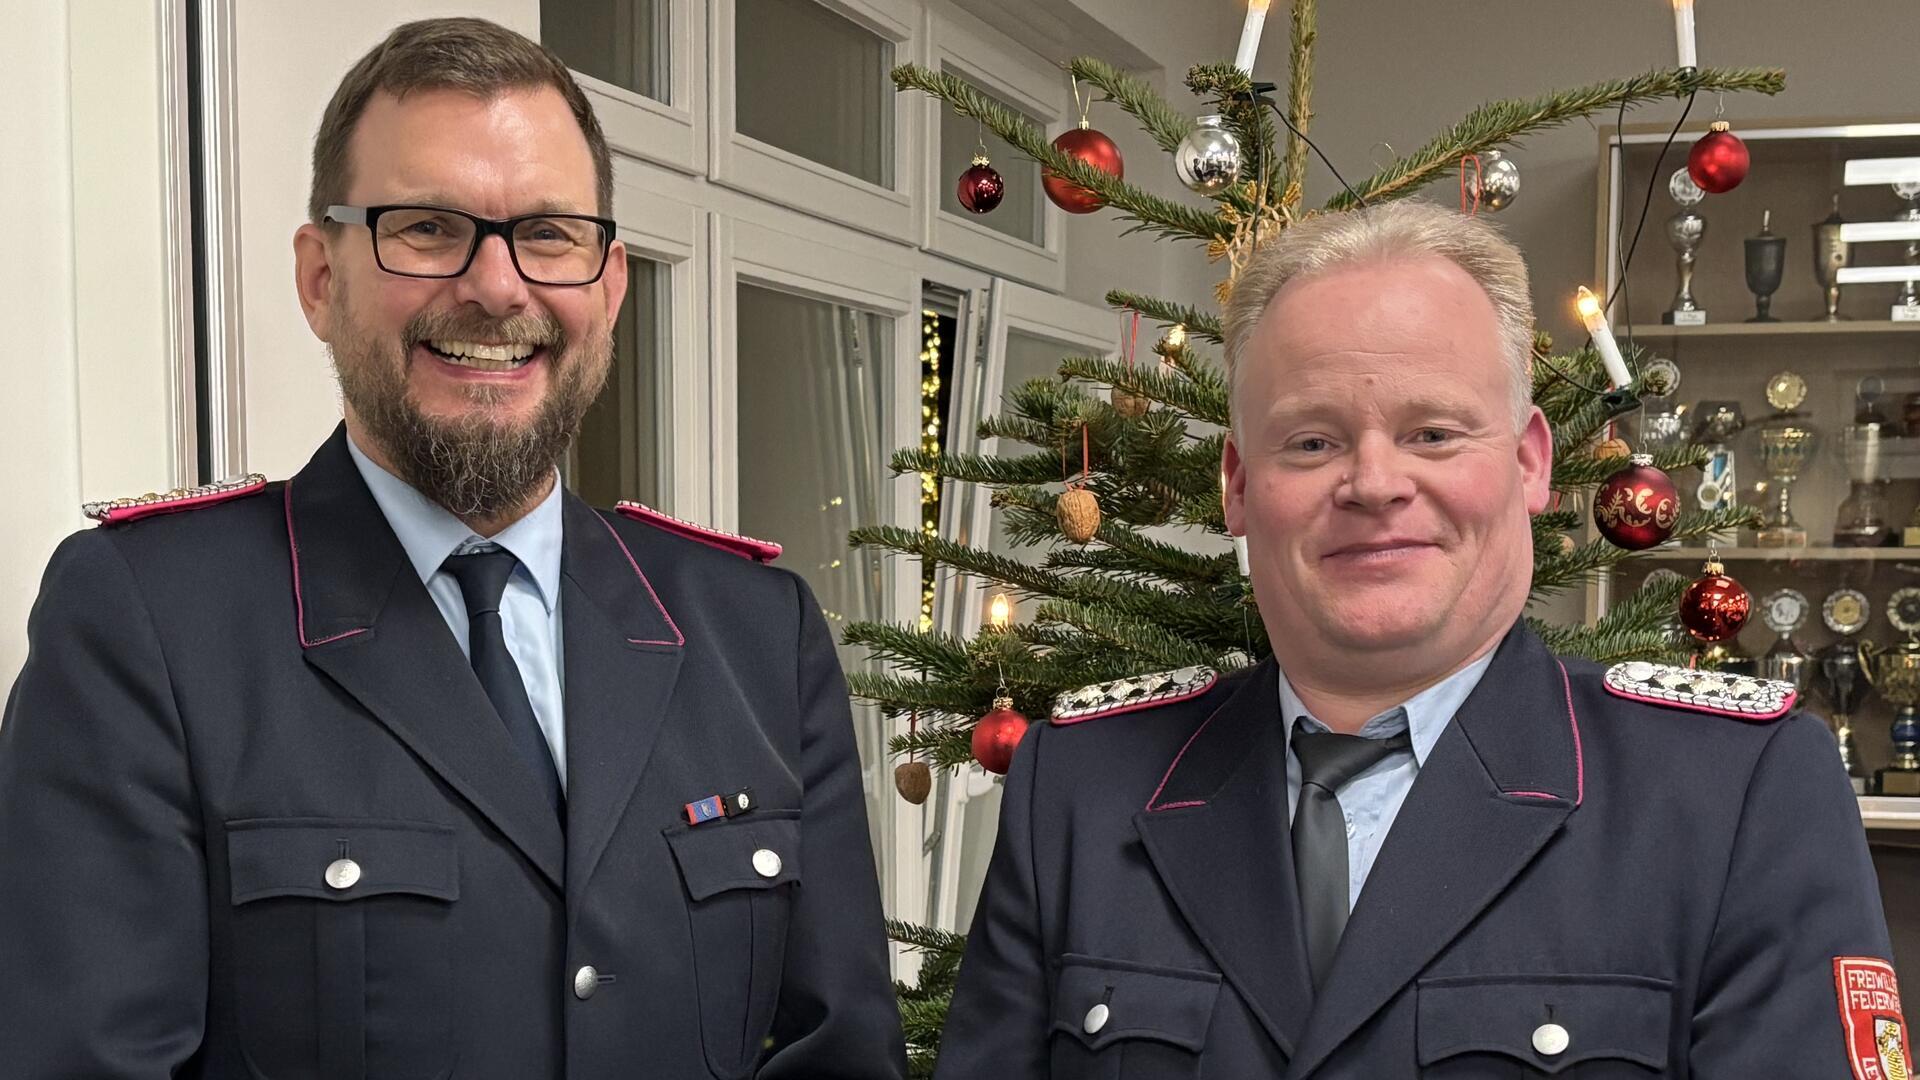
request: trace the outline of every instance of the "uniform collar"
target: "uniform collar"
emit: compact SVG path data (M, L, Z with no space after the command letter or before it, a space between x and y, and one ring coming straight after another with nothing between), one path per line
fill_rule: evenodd
M459 519L369 458L349 436L346 441L351 459L422 583L428 582L447 558L458 551L483 541L510 551L519 561L549 614L553 612L559 593L563 541L562 488L557 480L539 506L492 537L481 538Z
M1366 738L1383 738L1397 733L1404 725L1417 765L1424 766L1433 747L1454 716L1479 684L1492 663L1497 650L1489 649L1484 655L1404 702L1371 718L1359 733ZM1294 726L1303 716L1323 730L1326 726L1305 707L1276 661L1280 708L1287 740L1290 745Z

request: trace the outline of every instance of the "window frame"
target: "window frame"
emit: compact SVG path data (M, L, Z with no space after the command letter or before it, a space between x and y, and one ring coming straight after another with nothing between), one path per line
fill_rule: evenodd
M1057 292L1065 287L1064 235L1066 214L1042 194L1042 242L1037 245L987 227L979 221L943 209L941 197L945 186L955 184L957 177L944 175L940 161L942 124L961 121L942 101L922 95L920 128L926 136L922 153L923 173L921 243L928 251L1025 284ZM939 72L950 67L957 74L1036 119L1050 139L1066 128L1070 96L1063 81L1064 73L1027 48L972 16L945 5L927 5L925 67Z
M918 149L921 133L909 102L896 100L893 112L893 185L887 188L839 171L737 131L735 31L736 0L710 0L709 79L709 176L714 182L815 217L903 243L918 241ZM917 59L921 4L915 0L809 0L893 43L895 65ZM897 93L888 85L883 92Z
M610 146L618 153L695 176L707 170L707 81L695 76L695 58L705 55L709 0L668 0L668 78L664 102L569 68L590 100Z

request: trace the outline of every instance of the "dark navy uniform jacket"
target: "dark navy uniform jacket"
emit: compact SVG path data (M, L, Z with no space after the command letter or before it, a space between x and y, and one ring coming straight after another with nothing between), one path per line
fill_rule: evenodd
M1625 700L1606 693L1598 666L1556 658L1522 625L1507 636L1485 676L1435 745L1382 844L1321 992L1313 994L1297 919L1276 666L1269 659L1186 701L1030 729L1007 778L1000 830L939 1054L940 1080L1565 1077L1850 1078L1835 958L1892 956L1859 814L1829 731L1811 715L1762 724ZM1567 1037L1557 1053L1541 1053L1535 1040L1552 1023Z
M563 829L356 470L339 430L294 480L239 499L75 535L54 556L30 625L30 653L0 727L0 1074L9 1078L351 1080L610 1078L898 1078L905 1068L847 696L830 637L812 595L797 576L565 497L562 578L568 797ZM748 813L689 825L685 803L748 788L759 805ZM346 889L326 869L344 856L361 871Z

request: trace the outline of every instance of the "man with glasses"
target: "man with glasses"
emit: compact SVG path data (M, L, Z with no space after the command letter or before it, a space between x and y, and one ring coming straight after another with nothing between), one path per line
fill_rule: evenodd
M477 19L440 19L401 26L346 74L316 137L309 219L294 235L298 299L339 375L345 421L291 481L251 478L89 508L103 527L69 538L52 560L30 628L30 654L0 725L0 1067L8 1077L160 1078L899 1077L905 1067L846 692L823 616L801 578L768 566L778 547L691 526L635 506L599 513L559 487L556 464L607 377L627 264L613 224L610 152L587 101L557 57L524 37Z

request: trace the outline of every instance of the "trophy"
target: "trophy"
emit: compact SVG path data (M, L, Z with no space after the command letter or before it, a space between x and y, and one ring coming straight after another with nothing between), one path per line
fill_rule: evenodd
M1809 658L1790 635L1806 621L1810 605L1803 593L1784 587L1768 595L1762 602L1762 618L1768 627L1781 636L1759 659L1758 673L1763 677L1791 683L1798 694L1805 690L1810 662Z
M1871 610L1867 596L1855 590L1841 589L1828 596L1823 605L1823 622L1840 638L1814 654L1811 664L1814 684L1833 712L1829 721L1838 742L1841 760L1857 794L1865 794L1865 779L1860 769L1856 744L1852 730L1852 718L1866 696L1869 686L1863 652L1864 644L1851 639L1868 624Z
M1814 240L1813 244L1814 276L1825 292L1827 313L1824 321L1837 322L1843 318L1838 312L1841 290L1837 277L1838 271L1847 267L1850 262L1850 245L1841 240L1841 226L1846 223L1838 211L1839 194L1833 196L1832 210L1828 217L1813 226Z
M1667 237L1678 257L1679 286L1671 309L1662 315L1662 323L1678 326L1695 326L1707 324L1707 314L1695 301L1691 290L1697 252L1705 236L1707 225L1706 219L1692 208L1705 198L1705 191L1693 182L1686 167L1673 172L1669 182L1669 194L1682 208L1667 221Z
M1671 403L1680 383L1680 372L1672 361L1660 357L1642 366L1641 380L1642 386L1659 387L1658 392L1646 394L1641 420L1641 447L1648 454L1682 446L1686 439L1684 407L1677 408Z
M1738 402L1729 400L1711 400L1698 403L1695 408L1694 441L1706 443L1708 458L1701 468L1701 478L1695 493L1701 511L1729 509L1736 507L1736 489L1735 458L1730 444L1732 437L1745 427L1745 419Z
M1786 238L1772 233L1770 226L1770 210L1763 211L1763 223L1760 233L1745 239L1745 273L1747 286L1756 296L1756 315L1745 321L1752 323L1780 321L1770 314L1771 295L1780 287L1784 275Z
M1914 639L1920 631L1920 588L1908 587L1896 591L1888 600L1888 621L1907 635L1906 640L1881 650L1862 649L1870 681L1885 699L1899 706L1892 727L1893 759L1890 765L1875 772L1875 793L1883 795L1920 796L1920 642Z
M1920 279L1920 271L1916 271L1916 277L1905 281L1901 292L1892 308L1891 319L1896 322L1920 321ZM1920 181L1902 181L1892 185L1895 194L1907 202L1907 208L1894 220L1907 225L1920 226ZM1920 266L1920 236L1906 242L1904 263L1909 266Z
M1772 482L1769 493L1775 504L1769 508L1756 537L1757 545L1765 547L1805 547L1808 532L1793 519L1790 503L1792 483L1805 470L1817 446L1817 433L1796 410L1806 397L1807 389L1804 379L1789 370L1775 375L1767 385L1766 398L1777 412L1762 425L1759 435L1762 467Z
M1842 432L1842 455L1849 478L1850 490L1837 509L1833 543L1837 547L1878 547L1885 543L1891 533L1886 518L1886 479L1881 476L1881 442L1885 428L1881 422L1869 421L1851 424Z

